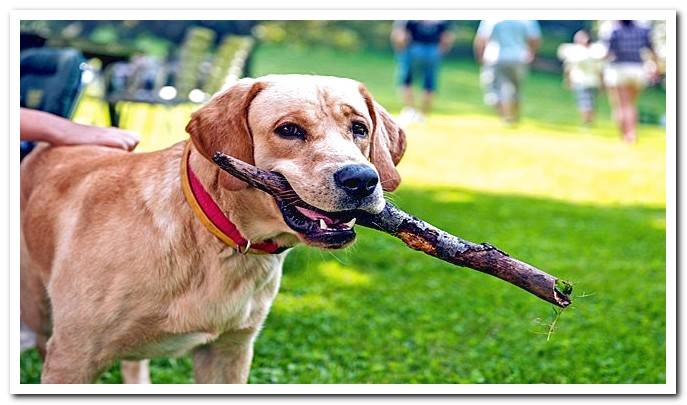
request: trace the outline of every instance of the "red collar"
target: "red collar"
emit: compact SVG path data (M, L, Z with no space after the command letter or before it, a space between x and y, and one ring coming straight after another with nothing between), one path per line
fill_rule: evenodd
M270 240L257 243L252 243L242 235L238 229L224 213L206 190L188 163L192 142L188 141L181 160L181 169L182 189L187 201L195 215L206 228L224 243L242 253L252 252L258 254L279 254L288 248L282 247Z

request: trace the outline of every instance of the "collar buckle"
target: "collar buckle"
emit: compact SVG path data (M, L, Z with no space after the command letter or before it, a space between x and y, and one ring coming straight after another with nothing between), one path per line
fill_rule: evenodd
M248 239L246 244L242 251L241 245L239 245L237 244L236 248L239 253L243 255L245 255L249 252L251 245L251 241Z

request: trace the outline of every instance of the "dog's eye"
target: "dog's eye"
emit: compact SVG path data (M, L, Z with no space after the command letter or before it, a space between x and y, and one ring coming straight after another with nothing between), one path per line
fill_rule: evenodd
M275 132L281 137L287 139L299 139L304 140L306 135L305 130L299 126L291 123L280 125L280 126L276 128Z
M364 138L368 136L368 130L366 126L363 123L359 122L353 122L352 126L351 127L351 131L354 136L358 138Z

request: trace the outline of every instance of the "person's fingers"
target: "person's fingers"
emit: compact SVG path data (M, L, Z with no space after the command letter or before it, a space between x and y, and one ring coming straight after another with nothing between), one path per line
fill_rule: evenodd
M97 143L98 143L104 146L125 150L131 150L130 146L131 142L126 139L125 137L118 134L116 135L108 134L100 138Z
M101 145L119 149L127 150L127 143L121 138L110 138L108 139L103 139L103 144Z
M131 151L135 149L139 142L137 139L130 139L126 144L126 150Z
M128 138L127 136L127 140L128 150L130 151L134 149L139 143L140 141L140 137L136 134L131 132L127 132Z
M130 139L120 138L119 140L119 144L121 148L127 151L132 151L136 144Z
M140 137L139 136L139 135L133 132L128 131L124 131L124 133L128 139L132 140L133 141L138 142Z
M136 134L135 133L127 132L127 138L128 150L132 150L138 145L140 141L140 137Z
M137 146L140 141L140 137L135 133L123 130L115 129L111 128L108 132L107 136L117 145L115 146L128 151L132 150Z
M131 149L128 148L128 143L123 140L119 140L117 147L119 148L127 151Z

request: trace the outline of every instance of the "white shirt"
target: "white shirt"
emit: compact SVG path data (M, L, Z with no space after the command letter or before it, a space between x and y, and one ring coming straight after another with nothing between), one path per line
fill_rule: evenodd
M605 63L604 59L606 52L605 47L599 43L594 43L588 47L577 44L562 44L558 49L558 56L564 63L569 73L569 78L572 85L580 87L590 87L595 88L600 86L601 82L601 76Z

